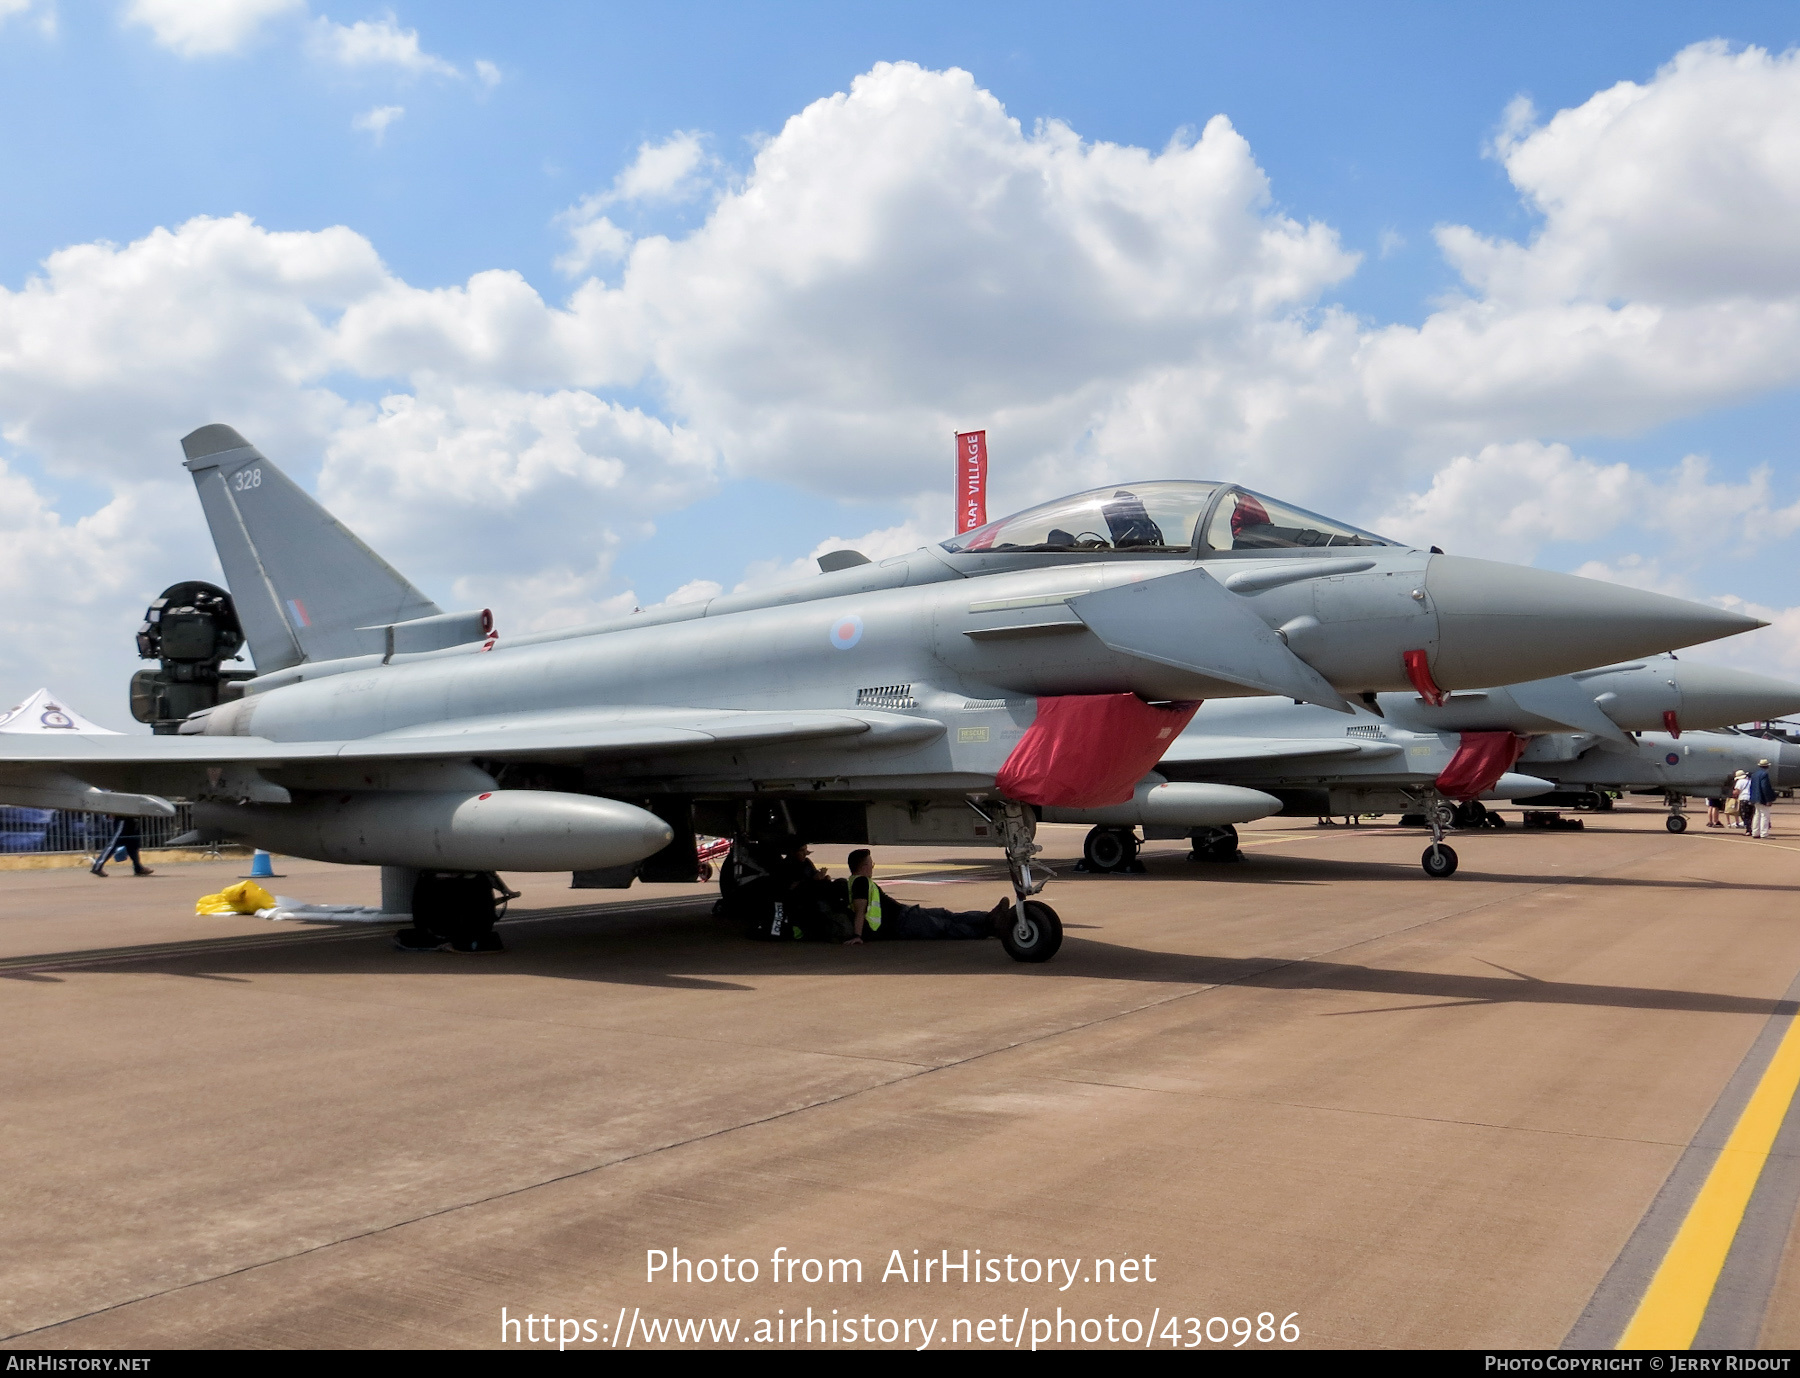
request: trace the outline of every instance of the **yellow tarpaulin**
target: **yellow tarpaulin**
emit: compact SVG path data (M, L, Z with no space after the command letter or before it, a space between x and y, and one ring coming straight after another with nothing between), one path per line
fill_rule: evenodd
M254 913L259 910L274 908L275 898L253 881L245 880L232 885L217 893L201 897L196 903L196 914L211 915L241 913Z

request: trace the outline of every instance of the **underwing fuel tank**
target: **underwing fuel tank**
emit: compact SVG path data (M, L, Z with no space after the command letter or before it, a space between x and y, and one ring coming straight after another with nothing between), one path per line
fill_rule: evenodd
M1220 784L1188 782L1141 782L1136 788L1132 799L1122 804L1090 809L1044 807L1038 811L1045 822L1110 826L1219 827L1256 820L1279 812L1282 806L1278 798L1254 789Z
M574 871L626 865L651 855L673 840L670 825L650 812L616 800L549 791L495 790L477 793L428 791L366 791L295 798L292 804L195 804L195 827L238 838L270 852L329 862L472 871Z

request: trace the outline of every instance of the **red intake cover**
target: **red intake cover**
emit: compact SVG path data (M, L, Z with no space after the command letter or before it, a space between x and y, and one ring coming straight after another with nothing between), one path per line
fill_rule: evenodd
M1039 698L1036 719L1015 747L996 778L996 787L1010 799L1046 806L1081 808L1109 806L1129 801L1138 782L1158 762L1201 705L1198 701L1165 707L1152 706L1130 693Z

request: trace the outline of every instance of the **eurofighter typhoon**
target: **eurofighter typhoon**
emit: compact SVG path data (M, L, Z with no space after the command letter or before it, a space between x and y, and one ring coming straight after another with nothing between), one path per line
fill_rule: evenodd
M1267 698L1220 701L1203 706L1126 803L1100 810L1045 810L1048 821L1095 824L1084 849L1089 870L1117 871L1134 865L1140 825L1148 838L1192 837L1199 858L1237 859L1235 823L1275 814L1318 816L1392 812L1425 816L1435 838L1420 860L1428 876L1445 877L1456 871L1457 854L1441 840L1450 821L1469 827L1485 817L1481 799L1528 800L1554 806L1559 783L1655 787L1670 799L1672 832L1684 829L1679 803L1695 781L1716 787L1739 762L1725 744L1750 740L1711 733L1700 747L1690 733L1800 711L1800 685L1732 668L1657 658L1525 683L1442 694L1380 693L1359 704L1350 719L1314 705ZM1259 791L1267 802L1260 811L1189 830L1178 816L1180 793L1201 783ZM1772 760L1783 744L1762 742ZM1789 746L1787 761L1800 761L1800 750Z
M140 718L179 718L176 734L0 742L0 801L122 814L168 814L172 797L193 800L196 829L288 855L383 867L383 906L439 933L467 918L443 883L458 874L634 868L647 879L695 878L695 832L747 840L1000 845L1013 875L1016 921L1002 939L1017 960L1047 960L1062 938L1032 843L1038 808L1122 803L1205 699L1276 695L1346 712L1384 691L1443 692L1550 677L1726 636L1764 624L1720 609L1562 574L1416 549L1229 484L1170 480L1106 487L1053 502L880 563L838 551L821 575L790 587L728 595L579 628L507 638L484 611L444 612L355 537L228 425L205 425L182 441L230 591L182 584L154 605L140 642L165 665L133 685ZM1190 798L1197 827L1260 794L1197 783ZM219 671L219 652L247 641L255 675Z

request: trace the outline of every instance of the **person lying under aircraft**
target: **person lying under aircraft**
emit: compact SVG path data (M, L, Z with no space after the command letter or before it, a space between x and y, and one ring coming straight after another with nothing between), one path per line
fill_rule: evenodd
M1176 480L1106 485L877 564L834 552L833 571L791 586L729 595L582 627L503 637L485 610L443 612L228 425L204 425L181 442L229 587L229 609L196 585L165 605L176 646L146 634L145 652L166 662L133 697L168 735L71 740L0 737L0 801L126 815L169 814L174 796L192 800L196 832L294 856L383 867L383 908L433 925L419 873L632 869L663 878L697 874L693 836L1003 847L1014 884L1014 921L1002 938L1016 960L1045 961L1060 943L1060 920L1036 896L1047 878L1033 838L1038 807L1104 807L1125 801L1203 700L1274 694L1354 715L1352 698L1411 689L1436 702L1452 691L1557 675L1731 635L1763 624L1717 608L1569 575L1420 550L1225 484ZM226 622L240 628L255 675L217 668ZM512 787L513 772L553 773L555 789ZM213 665L211 680L175 672Z
M846 942L853 945L875 940L979 939L996 936L1012 923L1012 900L1003 897L990 911L955 911L898 902L885 894L875 880L872 851L860 849L851 852L846 860L852 875L849 891L853 928Z

